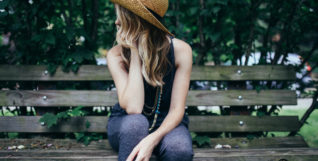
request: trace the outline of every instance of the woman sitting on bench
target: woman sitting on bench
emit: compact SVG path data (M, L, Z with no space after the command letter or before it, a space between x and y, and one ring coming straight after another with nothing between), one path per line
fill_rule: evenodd
M157 156L159 160L170 161L187 161L193 159L192 141L188 127L189 120L185 112L185 105L188 92L192 67L192 49L188 44L181 40L174 38L172 34L165 28L161 21L168 8L168 0L111 0L115 5L117 18L115 23L117 27L116 39L117 43L107 54L108 67L117 89L117 93L119 102L113 107L107 126L108 139L112 148L119 153L118 159L131 161L135 159L139 161L149 160L153 152Z

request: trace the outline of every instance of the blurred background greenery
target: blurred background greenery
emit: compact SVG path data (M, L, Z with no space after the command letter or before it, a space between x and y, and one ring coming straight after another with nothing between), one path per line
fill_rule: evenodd
M259 60L253 63L257 64L287 64L288 53L296 53L304 58L303 64L308 63L313 67L317 66L318 55L314 53L318 45L317 39L318 35L318 2L314 0L290 0L286 1L266 0L199 0L195 1L187 0L170 0L170 6L165 18L165 24L177 38L183 39L191 45L194 50L195 64L202 64L212 61L217 65L230 60L232 65L247 65L247 61L243 61L244 57L250 58L250 55L260 52ZM75 69L81 64L95 64L94 56L101 54L104 50L98 49L108 49L114 44L115 28L114 24L115 16L113 4L107 0L72 0L56 1L34 0L24 0L18 1L0 0L0 30L2 43L0 50L0 64L39 64L71 66Z

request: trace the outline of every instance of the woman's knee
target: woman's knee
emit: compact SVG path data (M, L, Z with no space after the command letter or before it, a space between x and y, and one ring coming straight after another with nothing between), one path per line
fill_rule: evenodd
M184 146L185 147L178 147L174 149L172 148L167 148L165 152L165 155L163 160L168 161L191 161L193 160L193 156L194 156L192 147L188 147Z
M125 115L122 120L120 127L120 133L123 134L132 134L132 133L136 134L140 133L144 133L148 132L148 130L149 124L147 119L144 115L140 114L131 114L129 115Z
M194 155L192 145L192 140L188 130L184 127L179 126L165 137L162 141L161 148L160 150L162 154L162 160L175 160L190 161L192 160Z

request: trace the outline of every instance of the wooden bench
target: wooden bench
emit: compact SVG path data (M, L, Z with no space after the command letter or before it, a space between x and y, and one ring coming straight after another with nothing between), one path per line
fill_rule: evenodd
M224 161L241 160L272 160L283 161L302 160L311 161L318 160L318 148L310 148L301 136L267 137L256 137L249 139L246 134L262 135L267 132L298 132L301 127L298 116L271 116L235 115L235 109L241 109L241 107L254 107L264 105L297 105L296 91L285 89L250 90L242 88L236 88L235 85L248 81L254 82L267 81L295 81L295 72L291 66L259 66L219 66L193 67L191 78L191 82L198 81L213 81L231 84L226 89L216 90L200 90L190 89L187 101L187 111L197 108L192 106L218 106L222 109L231 109L231 115L189 115L190 123L189 128L191 132L212 136L210 147L198 148L194 145L195 156L193 160L220 160ZM42 137L11 139L5 138L0 140L0 160L117 160L117 154L112 150L106 139L91 142L87 147L73 139L53 139L43 136L49 133L55 134L81 132L106 133L107 118L106 113L102 116L88 116L74 117L50 128L38 122L41 116L0 116L0 132L36 133L42 135ZM89 90L84 89L76 90L41 89L37 90L30 89L8 90L0 90L0 106L36 107L39 111L53 108L82 106L93 107L110 107L117 102L116 91L100 89ZM24 82L37 84L55 82L66 82L93 83L98 81L109 84L113 83L106 66L85 65L81 66L77 74L71 73L64 73L59 66L54 76L50 76L45 66L26 65L20 66L0 65L0 83ZM11 145L25 145L22 150L6 150ZM230 145L232 149L213 149L217 144ZM34 145L41 145L43 149L33 148ZM91 123L89 127L85 126L87 121ZM153 155L152 160L156 159Z

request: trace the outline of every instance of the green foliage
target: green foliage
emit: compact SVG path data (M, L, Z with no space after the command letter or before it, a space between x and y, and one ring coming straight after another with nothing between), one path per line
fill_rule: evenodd
M52 126L57 124L58 116L51 113L47 113L45 114L41 117L39 121L45 123L48 127L48 128L52 127Z
M83 116L85 115L85 111L82 111L83 106L79 106L75 108L75 109L57 113L56 115L51 113L46 113L40 118L39 122L43 122L44 124L48 126L48 128L53 127L51 126L57 125L60 120L66 120L72 117L79 116Z
M102 135L95 133L79 132L81 133L74 133L75 137L78 142L82 142L85 146L89 145L91 141L97 141L101 139L102 139Z
M82 110L83 106L79 106L74 109L62 112L57 113L56 115L51 113L47 113L42 116L39 121L39 122L43 122L49 128L51 128L53 126L58 124L59 122L64 121L72 117L83 116L85 116L86 112ZM74 133L74 135L77 141L82 143L87 146L91 141L94 141L102 139L102 135L95 133L84 132L80 132L78 133ZM86 121L85 123L85 127L88 129L90 126L91 125L89 121Z
M113 24L114 18L113 4L108 1L103 1L99 2L98 0L90 1L75 0L69 1L47 1L43 0L25 1L18 1L2 0L0 4L0 35L10 35L10 41L14 44L8 44L0 47L0 64L42 64L47 65L50 74L54 73L58 65L62 65L63 71L67 72L71 71L76 72L81 64L97 64L94 56L100 46L107 47L112 46L114 37L115 29Z
M193 143L197 145L198 147L209 146L210 146L211 142L210 137L206 136L202 136L195 134L197 133L192 132L190 133L192 138Z
M295 0L287 1L257 0L217 0L201 1L179 0L170 0L169 9L164 20L167 27L176 37L184 40L192 46L194 53L198 53L193 60L201 64L212 59L217 65L229 61L234 65L239 64L243 65L241 60L244 54L252 54L256 52L262 52L257 64L268 64L266 52L275 52L275 58L271 60L270 64L278 64L278 58L288 53L298 53L305 57L313 43L314 37L317 33L318 23L318 2L314 0L302 1ZM57 65L63 65L63 70L76 72L81 64L95 64L94 55L99 47L107 48L111 47L115 39L115 27L114 22L116 18L113 4L107 0L100 1L96 0L50 1L41 0L27 1L19 1L1 0L0 5L0 32L2 36L11 33L10 39L15 45L10 44L0 47L0 63L19 64L43 64L48 65L49 72L53 74ZM279 41L275 41L271 38L278 34L282 37ZM318 56L313 56L311 63L317 62ZM285 59L282 63L286 63Z
M260 117L265 116L265 112L261 111L257 111L256 116Z
M252 140L258 136L251 134L249 134L245 137L249 140Z

